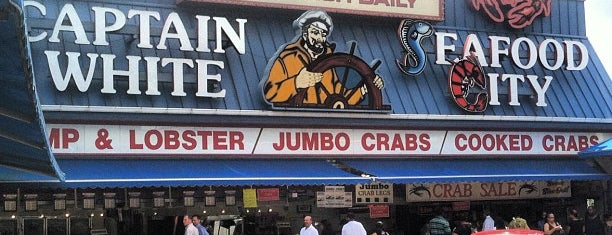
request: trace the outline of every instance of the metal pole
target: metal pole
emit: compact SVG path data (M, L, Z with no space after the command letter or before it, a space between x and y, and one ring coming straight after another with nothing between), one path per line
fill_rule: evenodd
M74 208L77 209L78 207L77 191L77 188L75 188L74 191Z
M612 205L610 202L612 199L612 180L606 180L607 188L608 189L604 190L604 199L607 199L605 200L604 201L604 212L605 214L609 214L612 213Z
M169 194L168 199L169 204L168 202L170 208L174 207L172 205L172 193L171 186L168 186L168 190Z

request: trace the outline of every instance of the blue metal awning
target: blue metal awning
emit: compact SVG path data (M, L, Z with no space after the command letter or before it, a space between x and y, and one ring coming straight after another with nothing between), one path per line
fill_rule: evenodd
M45 125L36 89L32 67L30 48L26 38L26 28L22 0L0 0L0 42L0 179L32 173L45 175L62 180L63 176L49 148L45 133Z
M0 184L5 184L13 187L18 186L30 186L56 188L79 188L132 187L167 186L207 186L230 185L311 185L334 184L349 184L366 183L370 179L354 175L340 169L325 160L249 159L226 160L222 159L208 160L186 159L112 159L98 160L76 159L59 159L59 164L66 174L65 182L61 182L41 176L31 175L27 177L21 176L11 180L0 181Z
M375 160L347 160L342 162L352 168L358 169L381 181L396 183L455 182L478 181L510 181L533 180L588 180L611 179L612 175L600 171L590 166L583 159L553 159L543 160L521 159L379 159Z

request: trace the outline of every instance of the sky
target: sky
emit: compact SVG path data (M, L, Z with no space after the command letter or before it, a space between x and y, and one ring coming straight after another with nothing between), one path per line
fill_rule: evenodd
M612 16L611 12L612 8L612 0L586 0L585 2L586 24L587 36L595 49L596 54L597 54L609 75L612 75L612 42L610 42L610 38L612 38L612 33L609 28L612 24Z

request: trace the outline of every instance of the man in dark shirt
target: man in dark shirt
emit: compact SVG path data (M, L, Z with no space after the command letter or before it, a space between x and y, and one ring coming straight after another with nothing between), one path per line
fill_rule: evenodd
M568 233L568 235L583 235L584 233L584 223L582 219L578 218L578 211L575 209L571 209L568 214L569 219L568 224L566 230Z
M589 206L587 209L587 215L584 222L585 223L584 230L586 235L603 235L605 234L604 225L602 219L593 206Z

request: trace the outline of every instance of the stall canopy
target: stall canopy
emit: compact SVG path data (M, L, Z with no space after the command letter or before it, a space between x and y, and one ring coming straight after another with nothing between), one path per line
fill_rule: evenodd
M376 179L384 182L401 183L451 182L482 181L510 181L533 180L588 180L611 179L612 175L600 171L590 166L583 159L558 159L550 160L514 159L384 159L364 160L346 160L342 163L370 175Z
M65 183L50 179L46 177L31 175L27 178L23 176L10 180L0 181L0 183L16 186L26 187L30 186L56 188L85 188L169 186L198 186L243 185L308 185L331 184L350 184L365 183L371 180L344 171L325 160L310 160L244 159L230 160L220 159L208 160L186 159L107 159L103 160L71 159L59 159L59 164L66 175Z
M612 157L612 138L586 149L578 153L579 156L585 158L592 158L605 157L609 158Z
M591 164L601 168L607 173L612 174L612 138L597 145L591 147L578 153L579 156L586 159Z
M23 176L31 173L49 176L62 181L63 176L54 158L45 135L45 124L42 114L35 85L29 45L25 35L26 30L22 2L17 0L0 0L0 58L0 180L20 172Z

